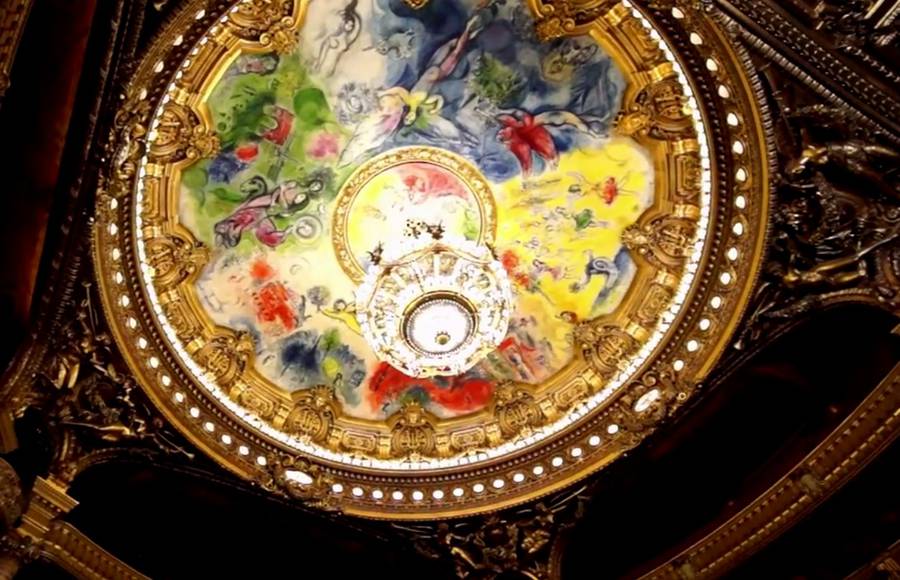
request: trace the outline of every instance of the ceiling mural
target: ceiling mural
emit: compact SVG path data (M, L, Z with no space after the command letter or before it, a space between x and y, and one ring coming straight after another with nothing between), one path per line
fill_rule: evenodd
M248 332L254 339L256 369L278 388L290 393L321 384L335 384L337 397L348 414L365 419L385 419L411 400L438 416L451 417L484 409L498 381L542 382L572 361L572 323L612 311L627 289L635 267L621 243L621 235L653 202L653 171L648 155L634 140L610 135L622 98L625 81L610 57L588 36L539 42L527 7L518 3L446 1L418 10L399 2L348 1L311 4L293 52L242 54L227 67L206 101L222 150L184 172L179 202L181 223L212 250L212 259L195 285L206 313L216 324ZM489 239L515 285L514 310L507 339L485 361L460 376L413 380L380 361L361 335L355 312L354 291L368 257L416 224L431 224L470 240ZM405 147L407 160L371 176L354 192L345 186L375 155ZM417 159L420 145L449 153L485 186L476 191L450 169ZM338 259L345 244L353 263L348 268ZM335 207L347 204L347 215L335 220Z
M693 30L691 45L708 52L704 67L689 68L652 22L627 2L590 2L589 10L525 0L446 0L416 3L391 0L239 1L209 28L194 30L187 11L137 74L121 113L115 170L99 202L95 248L103 298L119 341L148 393L171 421L228 468L282 491L366 515L410 518L475 511L523 500L602 467L639 442L665 416L686 400L723 347L743 307L765 233L766 149L738 56L720 42L714 25L701 19L677 24ZM441 483L444 471L455 474L455 485ZM716 104L699 101L695 84ZM206 9L198 6L193 21L204 21Z

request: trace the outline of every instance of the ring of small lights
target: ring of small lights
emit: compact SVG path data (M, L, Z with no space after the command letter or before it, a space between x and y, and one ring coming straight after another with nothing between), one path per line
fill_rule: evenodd
M162 310L151 286L146 284L140 207L143 188L160 176L146 175L142 159L160 106L176 95L189 76L199 74L191 59L204 44L218 41L235 3L197 0L182 10L152 46L131 81L117 116L108 171L98 193L94 242L96 273L110 329L138 382L169 421L205 453L240 476L262 483L274 491L294 496L273 473L284 458L295 458L305 471L287 478L311 486L307 496L334 504L347 513L385 519L433 519L491 511L543 496L594 473L639 443L692 395L728 344L749 298L766 243L771 145L765 130L767 121L746 61L711 15L687 8L649 9L624 1L612 5L598 17L607 22L627 19L665 52L686 89L700 136L709 212L699 259L691 261L692 283L680 295L682 303L677 312L665 318L668 326L651 354L596 405L576 407L559 430L498 457L475 457L444 468L439 462L429 469L375 469L354 458L338 461L305 453L267 435L264 423L236 410L204 388L195 369L175 353L160 324ZM254 38L241 41L256 46L276 43L279 31L301 14L296 6L267 30L244 30ZM591 25L565 22L566 33L591 32ZM536 14L548 15L544 1L530 0ZM251 0L258 4L292 4Z

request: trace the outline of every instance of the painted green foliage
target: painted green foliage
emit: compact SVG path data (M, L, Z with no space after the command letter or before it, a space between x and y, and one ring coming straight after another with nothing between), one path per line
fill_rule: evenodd
M301 59L260 55L240 57L230 68L209 99L208 104L221 145L221 154L216 158L197 163L185 171L182 183L192 194L193 209L200 220L198 231L203 235L211 236L216 223L230 214L238 204L273 189L286 181L309 182L314 175L324 186L317 196L324 201L333 199L350 168L336 175L333 162L339 153L338 145L347 132L337 122L324 92L309 76ZM304 207L292 207L271 216L277 227L288 226ZM236 176L252 165L255 174Z
M479 59L471 81L475 94L499 107L508 107L519 99L526 83L517 72L490 55L483 55Z

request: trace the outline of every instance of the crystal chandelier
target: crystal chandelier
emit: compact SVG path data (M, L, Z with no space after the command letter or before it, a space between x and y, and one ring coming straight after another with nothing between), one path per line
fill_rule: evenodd
M507 334L511 302L510 285L505 271L488 247L465 240L445 237L441 227L413 228L414 234L376 250L365 278L357 291L357 315L363 334L378 357L409 376L424 377L459 374L469 369L499 345Z

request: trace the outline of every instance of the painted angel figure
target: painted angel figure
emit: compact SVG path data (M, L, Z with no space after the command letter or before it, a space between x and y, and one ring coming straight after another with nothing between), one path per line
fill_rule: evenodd
M403 127L407 127L426 138L439 142L449 142L474 146L478 141L454 122L440 115L444 105L443 96L431 93L436 85L451 74L460 63L470 41L476 37L483 26L482 17L477 14L468 21L465 29L459 37L448 41L435 52L424 71L410 90L398 85L387 89L378 94L378 110L359 123L341 155L339 165L344 166L360 163L378 149Z

